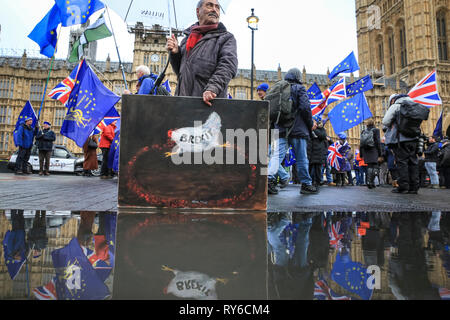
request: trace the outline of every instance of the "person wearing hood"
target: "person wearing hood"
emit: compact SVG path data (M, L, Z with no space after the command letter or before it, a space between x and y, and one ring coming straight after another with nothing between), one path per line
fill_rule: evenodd
M312 132L317 129L317 124L313 123L311 107L306 89L301 82L302 73L297 67L289 70L285 76L285 80L291 84L291 97L293 101L293 107L296 112L296 116L294 124L289 134L289 142L293 148L297 162L297 170L298 176L302 185L300 192L302 194L318 194L318 189L313 184L309 171L309 163L307 150L308 142L311 138ZM284 128L280 128L280 136L282 133Z
M419 162L416 150L417 150L419 137L408 137L399 132L397 122L400 115L400 109L403 104L413 104L414 102L411 98L406 95L393 94L388 101L390 106L382 121L383 126L388 128L385 135L386 139L386 143L393 151L396 160L398 177L398 183L399 187L392 190L393 193L408 194L417 194L419 189Z
M17 145L19 149L16 161L15 170L15 174L19 175L24 174L32 174L27 169L28 162L31 155L31 150L33 145L33 141L37 131L32 128L33 118L27 117L24 122L20 124L17 133Z
M216 98L227 98L228 88L229 82L234 78L237 73L238 64L237 53L237 46L235 38L220 21L220 3L216 0L199 0L196 10L198 22L183 32L186 36L179 45L175 35L168 39L167 49L170 53L169 58L173 69L178 78L178 84L176 89L175 96L185 96L202 97L204 102L209 106L212 106L212 101Z

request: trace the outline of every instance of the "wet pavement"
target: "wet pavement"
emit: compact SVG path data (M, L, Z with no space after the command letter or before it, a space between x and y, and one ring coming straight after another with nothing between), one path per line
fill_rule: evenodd
M56 174L49 177L41 177L35 174L26 176L16 176L10 173L0 173L0 208L4 209L45 210L92 211L117 211L117 204L118 182L117 178L110 180L102 180L98 178ZM335 211L347 212L360 211L397 212L445 211L450 209L450 190L443 190L421 189L418 195L405 195L391 194L391 187L381 187L371 191L365 187L346 187L342 188L330 187L322 187L318 195L299 195L299 187L291 185L275 196L269 196L267 212L302 212Z
M93 212L0 210L0 236L3 242L3 253L0 259L0 299L81 300L92 299L187 300L450 300L450 255L449 250L450 212L392 213L355 212L351 213L318 212L314 213L272 213L248 212L244 214L229 212L132 211L106 212Z

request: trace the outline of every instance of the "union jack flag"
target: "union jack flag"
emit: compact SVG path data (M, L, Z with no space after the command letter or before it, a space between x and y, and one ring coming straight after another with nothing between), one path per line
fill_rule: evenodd
M101 134L106 126L107 126L116 121L120 119L120 116L114 106L105 116L104 118L97 126L94 130L94 135Z
M336 248L342 247L341 240L342 240L344 236L341 229L341 222L339 221L335 224L331 224L331 226L329 232L328 231L330 240L329 242L331 247Z
M446 288L440 288L439 291L440 296L442 300L450 300L450 290Z
M314 300L351 300L353 299L347 296L338 296L335 292L331 290L327 283L324 279L320 278L315 284L314 291Z
M52 279L49 283L44 286L38 287L34 289L33 288L33 293L37 300L57 300L57 295L54 280Z
M410 98L414 101L427 107L433 107L438 105L442 105L442 101L440 97L438 91L437 82L437 78L436 69L434 71L421 80L408 94Z
M51 99L58 100L65 105L66 105L72 91L75 85L76 80L80 69L84 61L83 59L78 65L71 73L70 75L59 84L52 90L50 92L48 95Z
M334 102L346 99L347 97L346 82L345 77L342 77L339 81L334 84L330 89L330 93L328 97L326 102L326 106L327 106Z
M328 159L328 164L337 170L340 171L342 166L344 165L344 161L345 161L344 157L341 152L346 150L342 148L344 147L348 148L348 142L346 141L344 145L341 145L339 141L338 141L334 143L328 148L328 154L327 161Z

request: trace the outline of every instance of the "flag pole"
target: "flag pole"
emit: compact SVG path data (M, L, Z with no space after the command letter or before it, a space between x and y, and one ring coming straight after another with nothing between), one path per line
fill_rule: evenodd
M60 38L62 26L61 28L61 24L59 27L59 31L56 44L54 53L51 59L50 67L46 82L42 99L40 108L38 114L38 119L37 117L38 124L39 126L40 117L44 104L45 99L47 90L48 89L48 85L53 68L53 65L55 60L58 44Z
M119 65L122 72L122 74L125 86L125 89L128 90L128 87L125 74L123 65L121 59L120 54L117 43L113 27L110 16L109 9L107 5L105 5L106 10L108 15L108 17L111 27L111 29L113 36L116 48L119 61Z
M127 13L124 20L126 22L128 15L134 0L131 0Z

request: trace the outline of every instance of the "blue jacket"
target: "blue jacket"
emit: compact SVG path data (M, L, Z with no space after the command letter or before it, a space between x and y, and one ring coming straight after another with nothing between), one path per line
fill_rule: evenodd
M138 81L138 83L139 89L137 94L142 95L149 95L154 86L155 81L151 75L145 75L147 76L142 76Z
M300 138L309 140L310 138L313 125L312 114L310 102L307 93L306 89L296 78L294 74L286 73L285 80L292 84L291 90L291 94L294 106L298 110L295 121L294 126L289 136L293 138Z
M33 145L34 136L36 135L36 131L32 128L25 125L25 123L22 123L19 127L17 134L17 146L27 149L31 148Z
M47 130L39 131L36 137L38 148L41 151L52 151L53 149L53 143L56 139L56 135L55 134L52 130L48 129Z

